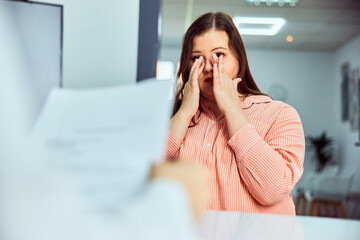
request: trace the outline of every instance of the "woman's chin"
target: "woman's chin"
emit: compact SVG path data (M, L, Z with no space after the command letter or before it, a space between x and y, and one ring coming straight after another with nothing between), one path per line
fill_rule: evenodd
M207 102L216 103L216 100L214 94L201 94L201 95Z

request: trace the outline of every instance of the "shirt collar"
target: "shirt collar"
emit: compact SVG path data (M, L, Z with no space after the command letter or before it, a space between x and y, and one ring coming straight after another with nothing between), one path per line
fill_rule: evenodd
M245 100L240 103L242 108L245 109L251 107L253 104L258 103L267 103L272 101L273 100L269 97L265 95L249 95L244 99Z
M253 104L262 103L268 103L272 101L272 100L269 96L263 95L248 95L240 104L243 110L244 109L251 107ZM204 112L211 115L212 114L209 109L207 101L201 96L200 97L200 106Z
M205 113L209 115L213 115L213 114L210 110L207 102L201 95L200 98L199 104L201 108L204 112Z

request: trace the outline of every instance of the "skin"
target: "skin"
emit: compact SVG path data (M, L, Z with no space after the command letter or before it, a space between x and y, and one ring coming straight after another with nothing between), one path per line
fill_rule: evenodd
M192 210L193 216L195 220L199 220L202 215L205 211L207 202L209 195L209 178L208 173L205 168L195 162L182 160L178 160L180 161L166 162L153 166L150 176L150 180L161 179L166 179L178 182L183 185L188 193L189 198L189 202Z
M211 110L217 117L224 113L230 137L234 135L239 129L249 121L240 104L244 97L237 92L237 84L242 80L236 77L239 70L239 63L237 59L231 52L228 43L229 39L226 32L212 29L194 38L192 53L192 60L189 65L190 71L189 79L184 88L184 94L181 106L178 111L171 120L169 130L178 141L182 142L186 134L187 130L192 118L196 113L199 107L199 103L200 95L204 97L208 103Z

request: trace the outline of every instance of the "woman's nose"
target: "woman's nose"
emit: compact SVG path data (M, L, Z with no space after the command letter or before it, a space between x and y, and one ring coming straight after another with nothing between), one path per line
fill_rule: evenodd
M204 58L205 63L204 70L204 72L211 72L213 68L213 64L212 64L211 60L205 60Z

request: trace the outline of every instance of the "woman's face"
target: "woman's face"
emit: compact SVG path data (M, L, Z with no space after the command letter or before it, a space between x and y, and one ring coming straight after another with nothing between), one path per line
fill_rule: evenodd
M231 52L228 44L229 40L227 33L224 31L212 29L204 33L195 37L193 41L193 47L191 57L188 68L189 68L189 72L195 60L201 56L203 56L203 60L205 64L203 71L199 76L198 81L201 95L208 100L215 103L215 99L213 91L213 67L214 61L212 55L214 52L218 57L223 56L223 67L224 71L231 79L235 79L239 71L239 63L236 57Z

